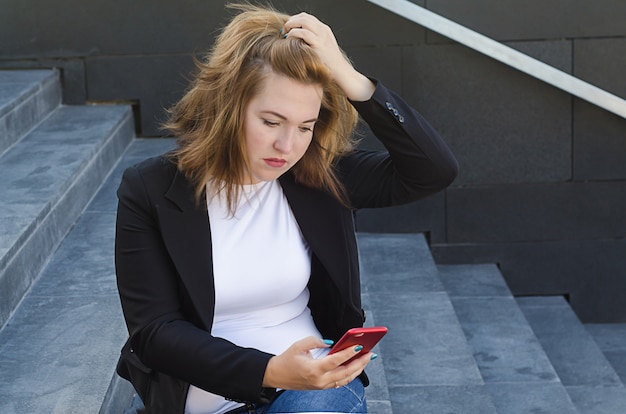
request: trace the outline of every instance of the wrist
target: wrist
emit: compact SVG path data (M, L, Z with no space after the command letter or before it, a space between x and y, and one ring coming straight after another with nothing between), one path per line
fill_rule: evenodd
M363 102L369 100L374 94L376 87L372 81L364 75L353 69L349 75L344 76L341 80L337 79L337 83L346 95L349 100L356 102Z

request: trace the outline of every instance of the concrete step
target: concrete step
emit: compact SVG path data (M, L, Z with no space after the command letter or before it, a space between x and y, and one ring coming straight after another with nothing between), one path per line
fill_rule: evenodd
M563 297L530 297L517 299L521 308L547 354L579 413L584 414L616 414L626 412L626 390L619 377L588 331L582 324Z
M22 70L16 71L0 70L0 155L43 119L54 109L61 104L61 89L58 72L51 70Z
M559 379L555 370L508 288L496 265L439 265L439 269L442 281L450 297L457 315L498 413L521 413L538 412L572 414L577 412L565 388Z
M602 351L609 362L620 378L623 384L626 384L626 324L585 324L586 328Z
M373 382L383 378L387 388L373 384L373 388L367 390L369 412L390 412L382 409L391 405L391 412L397 413L420 412L469 412L492 413L496 412L448 296L439 278L437 269L423 234L369 234L359 233L358 239L361 262L363 301L367 314L367 323L387 326L390 331L378 346L379 359L373 362L368 369L373 378Z
M126 167L150 156L167 151L174 145L173 140L155 140L135 139L109 174L104 184L92 182L92 192L97 192L47 264L26 296L0 334L0 412L4 414L23 413L123 413L133 398L133 387L113 374L120 350L127 336L116 287L113 252L116 203L115 191ZM75 158L69 148L65 148L69 162Z
M3 237L0 241L0 326L4 325L51 255L72 226L110 170L115 164L134 135L131 109L125 106L59 106L48 117L2 154L0 158L0 169L3 173L3 178L0 182L0 233Z

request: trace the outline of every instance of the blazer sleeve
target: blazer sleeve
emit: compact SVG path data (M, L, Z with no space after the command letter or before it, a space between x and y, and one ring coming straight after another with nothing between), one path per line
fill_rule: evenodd
M239 347L226 340L214 337L208 332L192 323L193 315L185 304L185 292L163 241L156 216L156 207L158 196L154 194L154 183L164 179L163 174L144 175L140 169L133 167L126 170L118 190L118 208L116 225L115 260L118 287L125 319L129 330L131 350L148 368L188 382L208 391L236 401L263 401L262 381L267 363L272 355L256 350Z
M387 207L411 202L443 190L455 179L458 173L458 164L452 152L440 136L428 122L399 96L376 80L376 89L371 99L364 102L351 102L362 118L388 151L375 151L358 149L342 158L338 164L339 177L346 187L352 207L361 208Z

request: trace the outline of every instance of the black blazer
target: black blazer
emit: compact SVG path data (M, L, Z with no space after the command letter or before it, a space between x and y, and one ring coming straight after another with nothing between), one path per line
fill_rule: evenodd
M201 388L237 401L265 402L274 391L261 388L266 364L272 355L257 350L241 348L223 339L211 336L215 301L213 280L211 236L206 208L195 203L193 186L166 155L147 160L126 170L119 188L115 252L118 287L130 338L122 351L117 373L132 381L150 412L183 412L189 382ZM371 100L352 103L389 152L357 150L341 159L337 166L338 176L346 187L352 208L381 207L410 202L443 189L455 178L458 168L455 158L440 137L422 117L399 97L379 83ZM349 328L363 325L364 315L361 307L358 259L352 211L324 192L299 185L288 171L279 181L300 228L312 251L309 306L316 325L325 338L336 340Z

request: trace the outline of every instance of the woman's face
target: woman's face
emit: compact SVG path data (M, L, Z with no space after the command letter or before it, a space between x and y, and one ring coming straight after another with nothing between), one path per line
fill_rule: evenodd
M318 85L305 84L287 77L271 72L267 77L259 94L252 98L245 110L244 117L244 137L246 144L246 153L249 164L249 170L244 184L251 184L276 179L288 170L300 160L305 153L312 140L314 126L320 110L322 94L322 88Z

